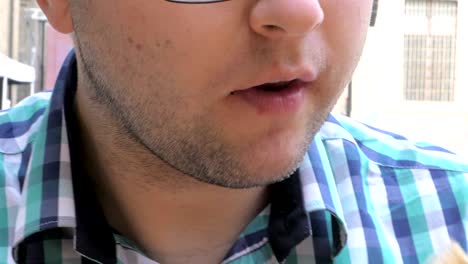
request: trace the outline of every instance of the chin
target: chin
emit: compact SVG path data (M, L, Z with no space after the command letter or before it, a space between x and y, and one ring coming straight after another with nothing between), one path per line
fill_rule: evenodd
M278 149L275 153L270 154L265 157L257 159L253 158L249 161L251 170L249 174L255 177L265 185L280 181L288 177L293 174L295 170L299 167L302 161L306 151L299 148L293 150L295 151L287 152L282 152Z

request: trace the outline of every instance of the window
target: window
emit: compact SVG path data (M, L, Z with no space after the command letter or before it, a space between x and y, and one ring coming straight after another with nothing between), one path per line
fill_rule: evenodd
M454 101L454 96L456 51L457 7L457 0L405 0L405 16L406 18L404 42L404 94L406 100L425 101Z

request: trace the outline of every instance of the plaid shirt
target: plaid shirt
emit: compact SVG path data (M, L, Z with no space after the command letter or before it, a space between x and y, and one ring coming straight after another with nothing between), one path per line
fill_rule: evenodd
M313 140L299 170L287 180L270 186L273 194L269 204L245 229L224 259L224 263L425 263L430 256L442 250L454 239L466 252L468 245L467 237L468 217L468 163L448 151L428 144L414 143L401 136L376 129L343 117L331 115ZM70 107L76 85L76 60L73 51L65 62L53 92L39 93L26 99L11 110L0 113L0 263L143 263L156 263L148 258L130 241L109 227L84 174L70 161L79 159L72 150L77 141L73 134L72 117Z

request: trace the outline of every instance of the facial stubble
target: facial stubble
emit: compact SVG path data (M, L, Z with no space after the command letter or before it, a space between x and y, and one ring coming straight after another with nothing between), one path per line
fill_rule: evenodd
M88 97L92 103L110 114L114 122L118 127L114 129L114 136L118 135L117 142L131 141L133 146L139 147L147 155L143 162L149 162L153 159L157 159L173 170L202 182L228 188L252 188L266 185L283 180L293 174L299 166L308 147L314 136L325 120L334 104L329 104L328 108L314 114L307 122L304 128L303 138L299 142L295 155L282 169L271 175L261 176L262 172L250 171L246 165L242 164L240 155L250 155L250 152L241 151L235 146L223 142L220 130L211 129L212 125L206 122L203 116L196 118L201 122L194 122L190 127L179 122L174 122L177 109L166 109L151 117L144 110L144 106L140 105L121 92L126 89L118 89L109 78L105 78L96 63L97 56L93 56L93 48L89 45L83 46L79 37L75 35L78 59L82 65L80 69L88 83ZM162 179L157 171L153 171L149 180L147 176L142 181L156 183ZM244 156L244 160L250 160L254 162L269 162L258 160ZM147 87L147 89L169 89L166 87ZM148 122L148 118L153 118L152 122ZM153 131L158 131L157 137ZM129 144L116 144L122 146Z

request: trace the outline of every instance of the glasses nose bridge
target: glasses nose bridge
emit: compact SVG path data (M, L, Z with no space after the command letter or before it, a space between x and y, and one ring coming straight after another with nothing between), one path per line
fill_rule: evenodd
M206 4L222 2L235 1L237 0L165 0L165 1L173 3L186 4Z

